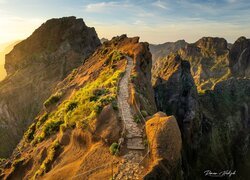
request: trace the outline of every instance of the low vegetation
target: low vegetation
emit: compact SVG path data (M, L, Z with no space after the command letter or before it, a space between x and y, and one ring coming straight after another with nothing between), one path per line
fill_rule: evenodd
M148 115L147 111L143 110L142 109L141 113L144 118L148 116Z
M114 155L116 155L119 151L119 147L118 143L113 143L110 147L109 149L111 154Z
M134 122L139 123L141 123L141 117L140 119L139 115L134 115Z
M58 154L58 152L61 146L58 140L55 140L51 145L48 150L48 154L46 158L43 162L42 164L35 174L35 177L43 175L43 174L48 172L50 170L51 166L55 159Z
M89 123L96 118L98 114L102 111L103 107L111 103L115 110L118 109L116 101L116 98L118 90L118 82L122 74L122 71L112 68L108 67L101 72L96 79L91 82L87 82L84 87L80 89L71 95L70 99L63 101L57 108L57 110L49 114L44 114L38 122L40 127L38 133L34 139L33 144L39 143L40 142L47 137L59 131L64 132L68 128L80 127L84 129L89 127ZM50 106L61 99L61 94L57 93L49 98L45 103L45 106L49 107ZM113 61L117 61L122 56L116 54ZM43 124L41 128L41 124Z
M53 105L58 102L61 98L62 97L62 93L58 93L60 92L57 93L53 95L48 99L44 102L44 106L47 108L51 106L52 105Z
M37 130L48 118L48 113L44 113L38 120L38 123L37 121L36 125Z
M34 138L34 136L36 128L36 124L34 123L32 123L29 127L25 134L24 135L25 139L28 141L32 141Z
M24 158L21 158L16 160L12 163L11 167L11 171L14 172L16 168L20 167L23 163L25 160Z

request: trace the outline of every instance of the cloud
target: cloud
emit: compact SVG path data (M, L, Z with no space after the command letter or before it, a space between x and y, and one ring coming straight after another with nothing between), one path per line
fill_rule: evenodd
M166 3L159 0L155 1L157 2L152 3L153 5L159 8L167 10L165 9L169 9L168 8Z
M126 3L116 2L113 1L109 2L105 2L93 3L89 4L86 6L85 7L85 11L90 12L103 12L107 11L111 9L118 8L126 8L130 6L129 4L125 2Z
M225 0L229 3L236 3L238 1L236 0Z

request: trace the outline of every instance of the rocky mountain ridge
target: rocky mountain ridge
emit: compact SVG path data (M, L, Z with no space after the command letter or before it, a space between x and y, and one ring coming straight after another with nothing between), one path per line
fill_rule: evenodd
M100 42L93 28L88 28L84 23L82 19L77 19L74 17L67 17L69 18L53 19L49 20L34 32L30 37L16 45L12 51L6 55L5 67L8 75L4 80L0 82L0 152L0 157L6 157L11 154L12 151L23 135L24 132L41 108L44 100L49 97L56 84L62 80L75 68L79 66L100 44Z

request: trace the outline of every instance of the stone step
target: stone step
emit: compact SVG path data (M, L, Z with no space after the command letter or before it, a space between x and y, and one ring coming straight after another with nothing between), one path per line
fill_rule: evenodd
M132 146L128 145L127 144L127 148L131 150L145 150L145 147L144 146L140 146L130 145Z
M141 134L130 134L132 133L128 134L127 133L126 138L131 139L133 139L140 138L141 140L142 136Z

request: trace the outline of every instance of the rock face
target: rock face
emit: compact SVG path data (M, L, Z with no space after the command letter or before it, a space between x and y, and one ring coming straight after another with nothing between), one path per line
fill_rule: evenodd
M232 73L234 76L245 77L250 77L250 39L246 39L245 37L240 37L232 46L229 55L229 63L230 69Z
M178 40L180 41L172 42L167 42L163 44L159 44L157 45L151 44L149 45L150 51L152 54L152 60L153 64L159 60L166 57L167 56L171 53L175 53L176 52L182 48L184 48L188 43L183 40Z
M181 59L179 55L175 55L168 58L172 59L166 64L161 65L166 67L164 72L161 73L158 78L154 87L156 103L159 110L167 113L167 115L175 115L181 130L185 134L184 137L188 139L190 138L193 124L196 123L196 117L198 113L198 95L195 84L190 71L190 63Z
M158 78L154 87L155 93L155 97L158 110L165 112L168 115L174 115L176 118L182 134L183 145L182 160L184 162L182 165L183 170L187 175L190 170L190 165L194 158L193 154L196 150L198 148L200 132L200 122L201 124L199 106L197 89L190 71L190 64L188 61L182 60L179 55L169 55L168 59L172 59L161 66L165 67L165 69Z
M86 26L82 19L77 19L74 17L66 17L68 18L54 19L49 20L40 27L28 38L15 46L15 47L6 57L5 67L7 72L8 77L0 83L0 157L6 157L10 154L35 116L41 108L44 101L51 93L56 84L64 78L75 68L82 64L87 57L89 57L100 44L100 42L94 29Z
M149 145L151 150L151 160L152 158L151 168L147 174L144 179L166 180L171 179L181 179L181 155L182 143L181 134L179 129L178 124L174 116L167 116L163 112L159 112L148 120L146 124L146 132L148 140Z
M220 172L229 169L237 171L237 178L245 179L250 176L248 170L250 166L249 162L250 156L249 140L250 124L249 106L250 96L250 79L233 78L220 82L215 85L214 90L208 90L198 97L197 92L189 67L189 63L182 60L178 55L169 57L171 63L161 64L167 67L160 75L154 87L155 91L156 101L158 109L164 112L168 115L174 115L178 122L182 135L182 171L185 173L183 178L190 179L196 178L200 179L204 178L204 171L209 169L213 172Z
M208 89L212 89L216 83L225 79L229 76L230 72L228 66L228 58L227 58L229 51L227 48L227 41L222 38L218 38L204 37L199 40L195 43L191 44L187 44L184 48L182 48L177 52L181 57L181 58L186 60L190 62L191 68L191 73L194 79L199 91L203 91ZM161 65L164 64L171 63L172 58L164 57L156 61L152 70L152 81L153 85L155 84L157 77L160 72L164 71L166 67Z
M250 80L246 79L239 79L231 78L216 85L213 91L209 91L207 92L199 98L202 113L201 124L202 135L201 136L200 146L197 152L197 157L198 157L196 165L196 172L202 172L206 169L216 170L220 172L226 169L236 170L236 175L237 179L245 179L249 177L250 143L249 135L250 129L250 116L249 112L250 102ZM203 174L198 173L202 178Z

